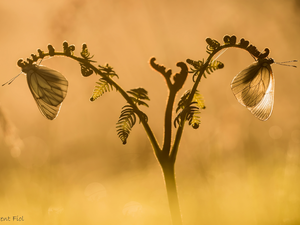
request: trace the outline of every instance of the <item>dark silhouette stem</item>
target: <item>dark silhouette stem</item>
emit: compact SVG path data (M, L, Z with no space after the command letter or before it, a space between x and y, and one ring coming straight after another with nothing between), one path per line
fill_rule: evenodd
M171 147L172 128L172 113L175 97L177 92L171 89L169 95L165 113L165 117L164 132L164 141L163 148L162 150L164 155L169 155L169 154Z
M89 68L90 68L97 74L103 77L108 80L110 80L110 82L120 93L126 100L134 109L137 113L138 114L142 124L143 124L145 130L152 146L156 157L159 159L159 157L162 153L154 134L153 133L148 123L144 118L143 116L140 116L140 111L139 109L129 96L126 91L123 90L114 80L109 77L105 76L103 76L99 69L91 63L87 62L85 59L72 55L66 55L65 53L61 52L54 52L52 56L58 55L59 56L63 56L71 58L81 63L88 64ZM44 57L49 56L51 55L48 53L44 53Z
M172 222L173 225L182 225L182 221L180 209L179 204L178 195L177 191L175 175L174 166L174 162L169 158L162 166L165 182L167 193L170 211Z
M109 76L105 76L100 70L85 59L71 55L67 55L62 52L52 52L51 56L60 55L71 58L81 63L86 64L97 74L110 81L110 82L120 93L133 108L139 117L143 125L154 151L156 157L160 164L163 171L171 216L173 225L183 225L182 221L176 184L175 173L175 163L178 150L184 127L186 114L182 116L182 119L176 133L173 145L172 144L172 115L175 97L177 92L180 90L186 78L183 73L178 74L175 82L175 86L171 84L169 76L167 76L169 72L165 72L165 67L153 65L159 69L159 73L162 67L170 92L168 98L165 114L164 137L163 148L161 149L146 119L144 119L143 114L125 91L113 80ZM187 105L191 102L196 91L202 76L207 68L213 57L216 53L225 48L234 47L241 47L234 44L234 46L222 46L214 53L210 54L203 66L198 72L199 74L193 86L188 100ZM188 69L184 63L176 65L182 68L182 71L186 70L186 76ZM44 53L44 57L51 55L48 53Z

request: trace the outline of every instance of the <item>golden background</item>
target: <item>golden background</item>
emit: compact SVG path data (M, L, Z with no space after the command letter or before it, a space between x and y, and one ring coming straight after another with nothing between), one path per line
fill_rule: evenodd
M67 58L56 57L42 61L44 65L61 72L69 80L69 89L59 115L54 121L50 121L41 115L28 88L26 77L22 75L11 84L0 88L0 217L23 216L24 222L3 222L3 224L61 224L66 225L89 224L135 225L170 224L170 219L166 193L161 170L153 154L151 146L142 126L137 123L129 136L127 145L123 146L116 133L115 125L125 102L118 92L106 93L94 102L88 101L99 76L82 77L78 63ZM167 87L162 76L150 68L149 59L154 55L158 62L178 73L176 63L190 58L196 60L207 58L205 38L210 37L223 43L223 36L235 34L238 39L244 38L261 50L267 47L271 50L270 56L279 62L300 58L300 0L207 1L151 0L146 1L124 0L55 0L49 1L33 0L21 1L0 1L1 83L5 82L21 71L15 64L19 58L27 58L39 48L46 51L49 42L60 52L64 40L76 45L75 55L80 55L81 44L85 42L99 65L110 63L121 78L117 81L125 90L142 87L149 91L150 107L142 110L148 115L150 125L160 144L163 136L163 119L167 94ZM219 58L226 66L201 81L199 89L204 96L207 108L202 112L200 129L196 130L186 126L181 142L176 164L177 183L184 224L227 225L279 224L290 225L300 224L300 99L300 82L299 69L272 64L276 80L274 112L268 122L261 122L237 102L230 89L230 82L236 74L253 62L253 58L245 51L238 49L229 49ZM177 97L192 86L191 76Z

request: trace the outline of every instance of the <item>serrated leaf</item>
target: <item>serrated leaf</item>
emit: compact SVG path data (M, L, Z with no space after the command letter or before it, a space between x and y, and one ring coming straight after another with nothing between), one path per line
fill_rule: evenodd
M130 94L131 95L133 96L131 97L130 97L135 104L142 105L149 107L147 103L141 100L150 100L148 96L148 92L143 88L135 88L137 89L132 89L129 91L126 92Z
M113 86L107 82L107 81L102 78L100 78L98 82L96 82L97 85L95 86L92 97L90 99L91 101L95 101L98 97L102 96L105 92L109 92L109 91L113 90Z
M176 112L181 111L176 117L174 121L174 123L175 129L177 124L180 125L184 115L186 116L184 120L189 121L189 125L192 125L193 128L196 129L199 127L200 121L200 109L205 109L204 101L203 96L198 92L200 91L196 90L191 103L188 104L187 101L191 92L191 90L187 90L182 96L179 102L177 107Z
M133 126L135 125L136 121L136 116L133 108L129 105L125 105L122 109L121 114L118 121L116 125L117 131L117 133L123 144L125 144L127 143L127 139Z
M202 60L196 61L189 59L188 58L187 63L188 63L194 67L195 68L191 68L191 70L194 74L193 77L193 81L195 82L199 74L199 72L203 66L204 64L204 59ZM206 68L205 72L203 74L204 77L207 78L206 74L210 74L214 72L216 70L224 68L224 64L222 62L215 60L213 60Z
M204 99L202 95L200 94L198 90L196 90L195 94L194 94L192 102L196 102L198 107L202 109L205 109L206 107L204 103Z

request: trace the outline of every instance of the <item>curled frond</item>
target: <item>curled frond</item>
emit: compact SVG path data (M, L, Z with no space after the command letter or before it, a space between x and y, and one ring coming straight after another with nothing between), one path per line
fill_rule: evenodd
M48 46L49 54L50 56L54 56L55 52L55 50L53 46L49 44Z
M269 54L269 52L270 52L268 48L266 48L265 47L264 52L260 52L255 46L251 45L247 47L246 50L253 56L260 59L266 58Z
M37 50L39 54L39 58L42 58L40 59L44 58L45 54L41 49L37 49Z
M33 62L37 62L39 58L37 55L33 54L31 54L31 55Z
M206 48L207 50L206 52L209 54L213 53L213 52L218 50L220 46L220 43L217 41L213 39L209 38L206 39L207 44L208 44Z
M133 96L131 98L134 103L138 105L143 105L147 107L149 107L148 104L141 100L150 100L148 96L148 92L143 88L135 88L137 89L132 89L129 91L126 92L130 94L131 95Z
M117 133L123 144L125 144L127 143L127 139L133 126L135 125L136 121L136 116L133 108L129 105L125 105L122 109L122 111L118 121L116 125L117 131Z
M191 103L188 104L188 99L190 95L191 91L192 90L187 90L182 96L179 102L177 107L176 112L181 111L177 116L174 121L175 128L178 123L180 125L184 115L186 115L185 120L189 121L189 125L192 125L193 128L196 129L199 127L200 121L200 109L204 109L206 108L204 102L203 96L200 94L198 90L195 93L191 102Z
M106 80L104 78L100 78L98 82L96 82L97 85L95 86L92 97L91 96L90 101L95 101L98 97L102 96L105 92L111 92L109 91L113 90L113 86Z
M232 35L232 36L227 35L223 38L225 45L236 47L239 47L246 50L247 51L254 57L262 59L268 57L269 53L270 52L268 48L266 48L265 47L264 52L260 52L255 46L251 45L249 45L249 41L248 41L243 38L241 39L239 43L236 44L237 39L236 36Z
M93 74L94 71L88 66L88 63L80 63L81 69L81 74L85 77L87 77Z
M169 80L171 76L172 72L171 69L170 69L166 71L166 67L163 66L155 63L156 58L154 57L153 56L150 60L150 63L151 67L160 73L167 79Z
M227 35L225 36L224 36L223 40L226 45L235 45L236 43L236 36L234 35L231 36Z
M249 44L249 41L248 41L243 38L239 41L241 42L237 45L239 45L243 48L247 48Z
M177 91L181 89L183 86L186 80L188 73L188 69L187 65L183 62L179 62L175 65L181 68L181 71L180 72L175 74L173 78L174 80L173 88Z
M73 55L73 51L75 50L75 45L70 45L70 47L67 41L64 41L63 44L63 50L65 55L69 56Z
M90 56L90 54L88 50L87 45L84 43L82 46L81 56L83 57L83 61L79 62L81 67L81 72L84 77L87 77L93 74L94 72L94 70L89 66L91 62L95 63L97 61L90 60L94 57L92 56ZM66 45L64 41L64 51L65 53L72 52L71 50L73 49L72 46L74 45L72 45L68 47L67 44ZM75 45L74 48L75 50Z
M93 57L94 56L90 56L90 52L89 52L86 44L84 42L82 45L82 49L81 53L80 53L83 58L87 60L91 60Z
M168 87L173 91L177 92L181 89L184 84L188 74L188 69L187 65L183 62L179 62L175 65L181 68L181 70L180 72L173 75L173 80L174 80L173 84L171 81L171 77L172 73L171 69L170 69L166 71L166 67L155 63L155 59L156 60L153 56L150 60L150 63L151 67L160 73L165 77Z
M26 67L28 64L29 63L25 62L22 58L18 60L17 65L22 68Z

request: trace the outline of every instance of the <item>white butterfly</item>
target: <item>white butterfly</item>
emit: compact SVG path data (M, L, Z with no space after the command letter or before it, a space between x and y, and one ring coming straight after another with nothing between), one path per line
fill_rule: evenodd
M27 66L22 69L23 72L27 74L27 82L30 90L34 98L41 113L48 119L52 120L56 118L60 110L62 103L66 96L68 87L68 82L66 78L62 74L57 71L51 69L41 65L33 64L34 65Z
M274 99L275 78L270 65L276 62L271 58L262 58L264 59L259 59L248 67L235 76L231 84L231 88L233 93L239 102L249 110L254 116L263 121L268 120L271 115L273 109ZM292 60L294 61L289 62L296 62L296 60ZM292 65L286 65L290 66L297 67ZM276 63L279 64L284 65L286 64Z
M27 75L27 82L30 90L34 98L41 113L48 119L52 120L56 118L60 110L62 103L66 96L68 87L68 82L64 76L59 72L43 66L35 64L27 65L22 67L22 71ZM21 73L2 85L3 87L6 83L11 84Z

